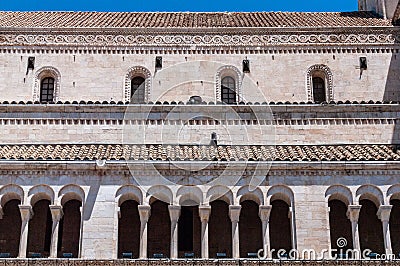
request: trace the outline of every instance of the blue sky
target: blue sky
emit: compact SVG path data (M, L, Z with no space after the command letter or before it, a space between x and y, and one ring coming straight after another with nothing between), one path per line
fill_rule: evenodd
M5 11L39 11L49 10L68 11L353 11L357 10L357 0L262 0L169 0L0 0L0 10Z

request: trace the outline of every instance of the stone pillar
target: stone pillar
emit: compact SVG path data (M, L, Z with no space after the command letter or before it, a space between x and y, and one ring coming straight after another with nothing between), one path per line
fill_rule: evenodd
M239 235L239 219L240 215L241 205L230 205L229 208L229 214L232 224L232 258L240 258L240 254Z
M3 219L3 216L4 214L2 206L0 204L0 219Z
M29 221L32 217L33 215L32 206L28 205L19 205L19 208L21 216L22 223L21 226L20 243L19 248L19 253L18 258L26 258L27 250L28 233Z
M272 206L268 205L260 205L259 208L259 216L262 222L262 233L264 257L269 258L271 258L270 242L269 231L269 219Z
M382 222L383 229L384 243L384 244L386 255L391 255L392 253L391 240L389 225L390 215L392 207L392 205L381 205L379 208L377 215Z
M347 215L351 222L352 227L353 249L357 251L358 252L357 256L358 257L353 259L360 259L361 255L360 243L359 236L359 229L358 224L359 214L361 209L361 205L349 205Z
M141 225L140 234L140 242L139 259L143 259L147 258L147 232L148 220L150 216L151 212L151 207L148 205L138 205L138 209L140 218Z
M58 235L59 231L59 223L63 215L62 206L54 205L49 205L52 217L52 232L51 239L50 254L50 258L57 258Z
M178 219L179 221L181 207L176 205L169 205L168 208L171 221L171 235L170 254L170 258L174 259L178 257Z
M209 254L208 237L208 224L209 218L211 211L211 206L199 206L199 214L201 222L201 258L206 259L204 258L209 258Z

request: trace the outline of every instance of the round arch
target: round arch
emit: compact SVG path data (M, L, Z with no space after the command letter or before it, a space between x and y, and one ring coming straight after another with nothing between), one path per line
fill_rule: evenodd
M220 185L216 185L209 188L209 190L207 191L205 203L206 204L208 205L211 202L219 199L224 201L230 205L234 204L233 194L231 190L228 187Z
M323 64L317 64L308 68L307 72L306 73L306 84L308 99L308 101L313 101L314 98L312 86L312 81L313 77L316 73L320 73L322 75L318 75L325 80L326 94L326 100L327 102L332 101L334 100L333 87L333 76L332 72L329 67Z
M9 184L11 185L7 185L0 188L0 207L4 207L5 204L9 201L15 199L20 200L21 204L23 204L24 200L24 191L20 186L13 184Z
M260 188L257 188L251 191L250 192L249 186L243 186L238 190L237 195L238 202L241 203L244 201L249 200L253 201L259 205L263 205L264 201L264 196Z
M342 185L332 185L326 190L325 195L326 201L328 202L331 200L339 200L346 204L347 206L353 204L353 196L351 191L349 188Z
M149 201L159 200L166 203L171 204L174 202L174 198L171 189L166 186L162 185L157 185L149 188L146 193L146 198L151 204L153 203Z
M146 68L142 66L134 66L130 68L129 68L125 76L124 81L124 101L130 101L131 97L132 97L131 92L131 84L132 78L133 78L137 76L141 77L145 79L145 101L146 103L149 99L152 77L151 72Z
M243 75L240 70L236 67L232 65L226 65L217 69L216 76L215 74L215 79L216 89L215 87L216 95L216 101L222 101L222 97L221 84L223 78L229 76L233 77L235 81L236 92L238 97L238 101L240 102L242 98L242 83Z
M55 194L53 190L50 186L42 184L41 185L37 185L31 188L28 193L28 201L33 207L35 204L35 203L42 199L45 199L50 201L50 204L54 204Z
M288 187L284 185L274 185L276 186L272 186L267 192L267 203L270 204L273 200L277 199L285 201L289 206L293 207L294 205L294 194L292 190Z
M58 194L58 202L60 202L62 206L63 205L70 200L77 200L81 202L83 205L85 198L85 193L83 189L80 186L72 184L70 184L61 188Z
M140 204L140 205L143 204L143 194L141 190L136 186L132 185L127 185L120 187L117 191L115 196L119 206L123 205L121 204L128 200L133 200Z
M33 86L34 86L33 91L33 101L39 101L40 99L40 88L41 80L44 78L49 77L54 78L54 90L53 101L55 102L59 100L61 79L61 75L60 71L56 68L51 66L44 66L39 69L35 72Z
M177 197L176 201L180 204L178 205L188 205L185 203L189 202L193 204L194 205L201 205L203 202L203 194L199 187L191 186L183 186L178 189L178 190L176 194Z
M372 201L376 206L378 209L379 207L379 206L384 204L384 200L382 191L377 187L374 185L370 184L366 184L359 187L356 192L356 199L357 205L363 199L367 199Z

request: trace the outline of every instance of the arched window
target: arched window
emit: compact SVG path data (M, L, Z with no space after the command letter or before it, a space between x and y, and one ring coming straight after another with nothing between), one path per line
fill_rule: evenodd
M124 89L124 100L129 101L133 103L144 103L148 101L150 92L152 76L149 70L144 67L140 66L136 66L129 68L125 76Z
M131 81L131 102L134 103L144 103L145 101L145 80L143 77L137 76L135 77L133 77Z
M325 102L326 100L326 93L325 82L323 78L319 77L314 77L312 78L313 94L314 102L317 103Z
M55 83L54 78L50 77L46 77L41 80L40 87L40 102L52 102L54 97L54 87Z
M334 100L333 89L333 76L331 71L328 66L324 65L312 65L307 71L307 86L308 100L317 103L333 101Z
M235 104L237 100L236 87L234 78L227 76L228 77L224 77L221 82L221 101L227 104Z

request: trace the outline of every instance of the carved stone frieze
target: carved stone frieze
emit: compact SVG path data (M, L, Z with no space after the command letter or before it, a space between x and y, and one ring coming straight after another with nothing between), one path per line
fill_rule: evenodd
M315 44L351 44L394 44L400 42L400 34L389 33L357 34L352 33L318 34L267 34L263 35L259 34L252 35L248 34L238 35L223 35L213 34L195 35L173 34L157 35L153 34L139 35L128 34L124 35L102 34L10 34L2 33L0 36L0 46L15 45L36 45L41 46L46 45L91 46L162 46L196 45L217 46L229 46L233 45L240 46L265 46Z

